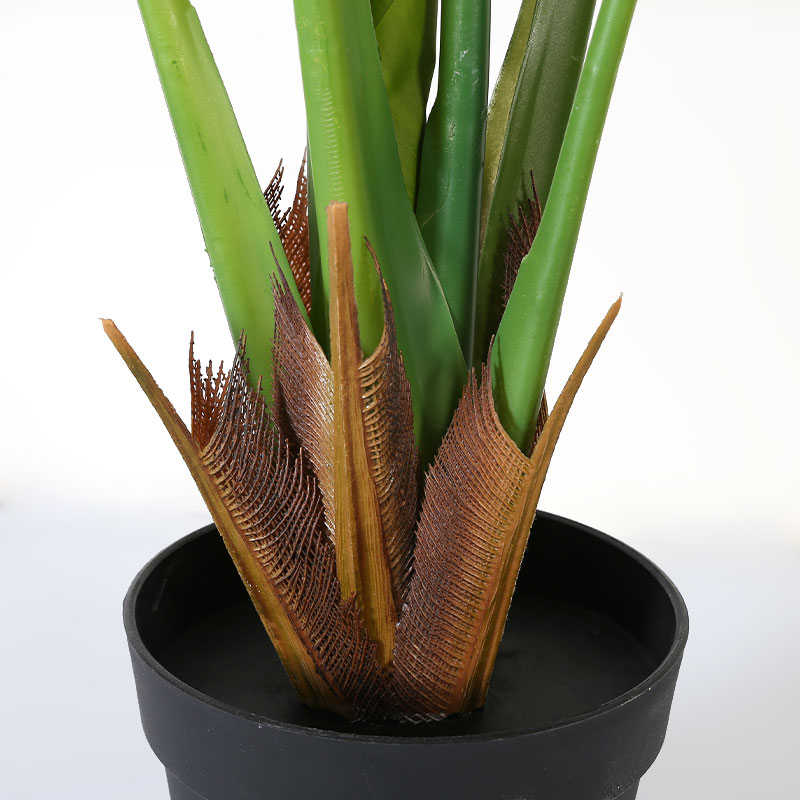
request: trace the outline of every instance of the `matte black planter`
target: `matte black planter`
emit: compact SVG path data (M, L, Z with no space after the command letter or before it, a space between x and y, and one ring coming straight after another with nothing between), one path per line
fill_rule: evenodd
M639 780L660 751L689 626L683 600L670 580L642 555L606 535L569 520L540 512L535 522L485 708L466 716L423 725L355 725L300 706L213 525L195 532L158 555L139 573L125 599L124 615L144 729L150 745L166 767L171 800L347 799L533 798L543 800L634 800Z

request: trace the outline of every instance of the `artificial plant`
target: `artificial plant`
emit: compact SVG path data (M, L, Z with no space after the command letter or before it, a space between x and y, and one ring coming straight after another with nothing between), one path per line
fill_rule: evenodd
M308 130L307 151L291 206L281 211L282 167L262 192L195 11L186 0L138 0L195 201L207 249L238 353L231 370L203 368L190 347L191 430L185 425L112 321L104 327L164 422L202 494L284 666L304 703L352 718L426 719L471 710L484 704L517 575L553 448L579 385L620 307L612 305L549 414L544 384L595 157L635 0L603 0L588 45L595 0L523 0L491 103L488 98L490 0L442 0L437 94L429 117L426 110L436 53L437 0L294 0Z

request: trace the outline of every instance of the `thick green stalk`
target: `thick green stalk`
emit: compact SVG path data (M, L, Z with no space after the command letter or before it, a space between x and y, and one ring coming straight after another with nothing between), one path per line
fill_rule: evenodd
M436 31L438 0L371 0L372 13L382 66L404 179L411 204L415 202L420 149L431 82L436 60Z
M531 170L535 178L539 200L545 207L573 101L590 30L595 0L537 0L533 13L523 4L517 24L521 28L530 20L526 47L520 61L519 39L523 31L515 29L501 81L492 102L487 135L493 149L500 148L499 153L491 154L497 165L489 163L485 181L482 215L484 220L477 286L475 361L483 361L486 357L489 340L497 328L502 312L502 279L504 272L504 250L508 241L509 213L515 214L531 195ZM512 102L507 106L510 78L517 71Z
M603 0L588 51L552 184L549 201L531 250L523 261L507 307L500 324L492 354L492 373L496 407L505 429L524 452L529 448L535 426L588 190L617 73L637 0Z
M277 232L265 202L232 108L195 10L187 0L139 0L139 5L189 181L207 250L233 339L238 342L242 330L246 335L253 383L261 376L265 397L269 397L272 373L273 303L269 277L277 270L270 244L302 310L301 303Z
M294 4L301 59L317 220L325 219L325 209L333 202L348 202L361 345L367 354L374 350L383 331L383 310L377 275L363 238L367 237L375 249L394 306L398 340L412 392L416 436L423 459L430 460L448 426L466 376L465 364L444 295L427 253L406 193L368 0L295 0ZM327 314L329 305L329 281L321 269L321 291L313 300L323 303ZM328 247L326 226L318 225L321 261L327 263Z
M482 178L488 94L490 0L442 0L439 71L437 97L426 126L423 141L416 212L422 234L442 285L467 363L471 360L474 325L475 287L477 272Z

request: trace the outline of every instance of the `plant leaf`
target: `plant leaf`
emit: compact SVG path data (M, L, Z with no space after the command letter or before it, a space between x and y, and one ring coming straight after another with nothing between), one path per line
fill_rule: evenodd
M523 260L492 350L492 379L498 413L505 429L523 450L530 440L550 360L576 243L601 136L626 38L635 7L635 0L604 0L599 12L569 120L548 201L530 251Z
M407 197L376 42L368 0L294 0L309 133L309 149L317 217L320 222L331 202L348 202L352 241L359 243L368 237L376 250L394 306L398 341L412 393L416 437L424 464L430 460L449 423L466 376L465 363L447 303L433 269ZM362 346L368 355L376 348L383 331L381 288L366 248L357 246L353 253L355 286ZM327 256L327 232L320 223L318 231L323 262ZM319 293L327 309L326 291ZM316 319L318 296L314 295L314 311Z
M314 188L313 166L310 151L307 146L308 206L309 250L309 267L312 299L311 306L311 312L309 316L311 327L324 352L329 354L328 308L327 269L322 270L322 264L320 248L320 235L317 214L316 194Z
M419 154L429 92L436 59L436 32L438 0L371 0L373 21L402 170L409 200L413 208L415 202Z
M226 379L202 372L190 353L193 420L200 422L191 435L129 344L110 320L103 320L104 329L158 413L193 476L266 629L303 702L353 718L368 716L381 701L383 675L376 657L378 652L361 625L360 613L352 601L342 601L335 566L335 551L324 530L322 506L315 480L300 457L293 457L272 423L259 391L248 386L245 367L239 357Z
M481 191L486 121L489 65L490 0L442 0L441 36L437 97L425 128L422 146L416 214L422 234L444 291L467 364L471 363L478 256Z
M281 268L289 268L278 234L265 202L231 105L194 8L187 0L139 0L139 6L186 170L208 253L233 339L237 342L243 330L247 334L252 354L251 365L255 384L260 375L267 397L271 380L271 346L274 327L270 279L275 269L275 260L269 249L272 244Z
M488 364L483 367L480 387L473 373L426 483L424 500L417 536L414 572L405 609L398 626L392 682L401 708L427 718L468 711L483 705L524 550L552 453L570 407L584 377L621 306L619 299L610 309L578 363L547 420L530 458L524 455L505 432L495 411Z
M552 178L560 150L589 36L595 0L537 0L533 14L523 4L507 58L506 73L498 87L501 94L492 102L487 135L494 153L484 180L482 217L483 225L477 284L474 361L479 364L485 359L489 341L496 329L501 315L500 296L503 267L503 253L508 215L529 199L529 173L533 171L542 205L546 208ZM519 39L529 16L531 20L524 56L517 67L516 60L519 56ZM511 106L507 110L509 82L516 71L517 75Z
M530 250L541 220L542 211L535 184L531 175L532 198L527 203L528 207L527 212L524 205L520 207L517 219L509 215L510 226L508 232L508 240L504 257L505 270L502 288L502 305L504 310L509 299L523 259ZM548 417L548 405L545 391L543 392L539 410L539 415L531 446L538 438Z

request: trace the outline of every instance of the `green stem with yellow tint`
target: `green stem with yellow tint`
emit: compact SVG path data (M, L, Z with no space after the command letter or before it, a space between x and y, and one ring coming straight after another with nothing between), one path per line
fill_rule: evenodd
M302 305L276 229L266 204L228 97L194 8L187 0L139 0L139 5L193 196L208 254L234 342L238 341L244 330L253 384L261 377L265 397L269 397L272 377L272 345L274 317L270 278L277 268L270 246L302 309Z
M495 340L491 362L496 409L505 429L524 452L529 448L535 427L581 221L599 145L636 0L603 0L585 61L542 221L530 251L523 261Z
M537 0L523 5L491 104L487 129L487 160L483 201L481 250L478 268L475 349L475 362L485 361L491 335L496 332L502 313L502 288L505 271L504 253L508 240L509 214L515 214L531 197L531 171L535 180L539 199L545 208L583 62L590 30L595 0ZM527 41L523 49L519 44L524 35Z

